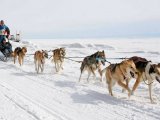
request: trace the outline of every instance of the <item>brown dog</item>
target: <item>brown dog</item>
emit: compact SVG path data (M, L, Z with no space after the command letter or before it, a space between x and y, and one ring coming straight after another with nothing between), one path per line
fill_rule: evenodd
M53 53L53 59L52 60L55 64L56 73L57 72L59 72L61 67L61 69L63 69L62 64L63 64L65 55L66 55L65 48L60 48L56 49L52 51Z
M102 72L103 74L105 71L106 81L106 82L108 85L109 94L112 96L113 96L112 89L112 88L115 84L117 81L118 85L119 85L124 89L128 91L128 96L132 95L131 94L131 91L128 86L128 81L130 78L134 78L136 76L137 72L136 67L133 61L131 60L125 60L120 63L116 64L112 64L105 68Z
M46 58L48 58L48 52L43 50L41 51L36 51L34 55L34 59L35 67L36 72L39 73L39 70L40 68L42 73L44 69L45 59Z
M18 56L18 59L20 66L23 64L25 53L26 55L27 49L26 47L21 47L23 48L19 47L15 48L15 49L12 56L14 57L14 65Z

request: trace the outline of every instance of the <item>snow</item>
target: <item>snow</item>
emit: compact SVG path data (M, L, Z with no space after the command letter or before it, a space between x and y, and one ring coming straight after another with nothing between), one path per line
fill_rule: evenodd
M99 50L105 50L107 60L113 63L119 62L122 60L114 59L110 59L108 58L128 57L136 55L146 58L154 63L158 63L160 59L159 53L160 49L160 40L153 38L151 39L70 39L72 40L67 39L61 40L57 39L51 40L24 40L19 43L12 42L13 49L18 46L27 46L28 51L24 61L24 65L20 67L18 63L14 64L12 59L5 63L0 60L0 71L1 75L0 82L0 120L105 120L109 119L116 120L136 120L140 119L147 120L159 120L160 106L160 84L156 80L153 84L153 89L154 93L153 96L155 103L151 105L149 98L148 87L142 82L134 94L129 98L127 97L127 93L122 93L121 88L117 85L113 88L114 97L112 97L108 94L108 90L105 81L100 82L98 72L95 81L91 75L89 83L86 80L87 76L86 72L82 75L82 79L80 83L78 81L80 73L80 63L79 63L65 59L64 66L64 70L62 70L58 73L55 72L54 65L51 61L51 59L46 60L44 73L37 74L34 67L33 56L28 54L33 54L37 50L42 50L40 49L51 50L60 47L66 47L66 56L70 56L85 57ZM74 60L80 61L84 58L75 58ZM133 79L129 87L133 86L134 81ZM51 51L48 55L52 55Z

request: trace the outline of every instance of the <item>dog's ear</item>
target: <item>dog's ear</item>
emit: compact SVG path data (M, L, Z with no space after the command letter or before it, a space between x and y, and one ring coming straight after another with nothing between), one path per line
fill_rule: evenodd
M61 47L61 49L65 49L65 47Z
M66 50L65 49L64 47L62 47L58 49L62 50Z
M66 49L64 46L63 48L64 52Z
M97 55L100 55L100 51L97 51Z

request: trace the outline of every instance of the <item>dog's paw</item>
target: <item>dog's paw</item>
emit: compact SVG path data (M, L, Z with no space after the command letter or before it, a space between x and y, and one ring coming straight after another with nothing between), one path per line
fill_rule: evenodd
M128 97L130 97L132 92L130 91L132 90L129 90L128 95Z
M155 104L156 102L155 103L153 99L149 100L151 101L151 104Z
M151 104L156 104L157 102L156 103L157 99L153 97L154 98L150 99Z

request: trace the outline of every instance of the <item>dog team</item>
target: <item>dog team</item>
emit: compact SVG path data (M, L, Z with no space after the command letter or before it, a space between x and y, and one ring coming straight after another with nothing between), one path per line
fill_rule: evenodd
M113 96L113 94L112 89L115 84L118 83L118 85L122 87L122 91L123 93L126 89L128 92L128 96L132 95L142 81L148 81L148 83L145 83L148 85L149 89L149 95L151 103L153 103L153 100L151 91L153 81L156 80L160 83L160 63L158 64L152 64L152 62L140 57L136 56L130 58L122 61L122 62L114 64L110 64L109 66L102 70L101 69L100 67L102 64L105 65L105 60L106 60L104 51L99 51L94 54L90 56L85 57L84 60L83 60L80 68L81 72L79 80L80 82L82 73L86 70L88 71L88 76L87 80L88 80L91 73L95 76L95 70L99 70L98 71L101 77L101 82L102 80L102 75L105 74L106 82L108 86L108 90L110 95ZM132 89L129 88L129 84L130 80L134 80L134 79L136 80L134 84Z
M40 71L40 69L42 73L44 69L45 59L48 58L48 51L44 50L39 50L35 52L34 55L34 59L35 69L38 74ZM53 56L52 62L56 63L55 64L56 73L57 72L59 72L61 67L62 70L63 68L63 66L62 65L64 61L65 53L66 55L65 50L65 48L58 48L52 51L53 53L52 57ZM25 47L17 47L12 54L12 56L14 59L14 65L18 57L18 61L21 67L22 64L23 65L24 58L27 52L27 48Z
M160 83L160 63L158 64L152 64L152 62L147 60L147 59L136 56L126 59L119 63L113 64L111 64L105 68L106 69L101 70L101 65L105 65L106 60L105 53L104 51L97 51L97 52L91 55L84 58L81 64L79 82L80 82L82 74L87 70L88 74L87 81L88 81L91 74L91 72L94 76L95 79L96 77L95 71L98 70L98 72L101 77L100 81L102 81L102 77L104 73L105 76L107 85L108 85L108 90L110 95L113 96L112 87L117 83L121 88L122 86L122 92L126 91L127 90L129 98L132 94L133 94L141 82L143 81L148 85L149 89L149 95L151 103L153 103L152 92L151 94L152 83L155 79L156 80ZM34 52L34 59L35 69L37 73L42 72L43 72L44 69L45 59L48 58L48 52L45 50L39 51L41 50ZM52 58L53 56L52 62L56 63L55 64L55 68L56 72L59 72L61 68L63 71L63 64L65 56L66 55L65 48L58 48L54 50L52 50L53 53ZM24 57L27 51L26 47L19 48L21 47L16 47L12 55L14 59L14 65L17 58L18 56L18 61L21 67L23 64ZM129 88L129 82L135 79L135 82L132 89ZM148 81L147 83L144 81Z

